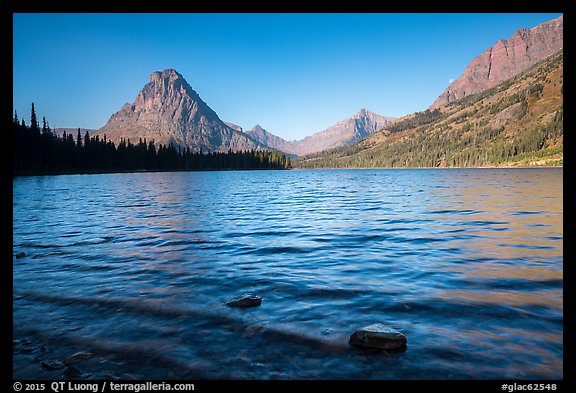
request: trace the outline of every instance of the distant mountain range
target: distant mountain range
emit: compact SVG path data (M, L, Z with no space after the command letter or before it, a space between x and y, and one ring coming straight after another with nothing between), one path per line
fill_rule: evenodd
M364 138L384 126L393 122L395 118L381 116L364 109L355 115L311 136L299 141L287 141L265 130L258 125L246 133L239 125L222 121L218 116L199 96L176 70L168 69L161 72L152 72L149 83L140 91L132 104L125 104L117 113L113 114L104 127L91 134L103 136L117 144L122 138L136 143L141 137L159 144L172 145L197 151L201 149L205 152L215 151L263 149L274 149L296 156L320 151L329 148L348 145Z
M563 165L563 82L562 17L529 30L524 29L517 31L511 39L500 41L469 65L462 76L447 89L428 110L406 116L356 144L309 155L293 162L294 166L309 168L342 167L454 167L556 165Z
M436 99L427 112L412 114L399 119L384 116L362 109L352 116L301 140L287 141L257 125L247 132L234 123L222 121L219 117L188 84L182 75L173 69L153 72L150 77L150 82L143 87L132 104L126 104L108 120L104 127L98 130L88 130L90 134L104 136L117 144L122 139L129 139L136 144L141 137L159 144L171 144L181 148L189 148L193 151L236 151L258 149L275 149L294 156L312 155L311 160L300 160L301 165L323 166L320 156L325 158L342 151L358 153L379 143L387 143L402 134L404 138L417 138L409 131L436 132L430 127L444 117L466 108L476 102L476 98L532 69L536 65L542 66L542 60L554 58L563 49L563 16L530 29L520 29L510 38L501 40L472 61L461 76L455 81ZM484 126L503 127L509 130L514 117L509 114L479 119ZM505 89L500 91L498 96L510 94L509 100L515 104L523 102L521 112L529 114L536 101L523 96L523 101L513 95L519 92ZM536 77L536 91L542 85L547 92L551 91L548 78L542 81ZM533 118L525 127L542 123L542 119ZM57 129L60 134L64 131L76 135L78 129ZM562 109L551 105L545 110L557 112ZM478 124L467 121L471 130L477 129ZM476 113L466 118L473 119L479 118ZM489 100L495 97L492 93L484 97ZM400 163L390 156L388 162ZM543 115L548 121L552 112L547 112L547 117ZM493 115L497 115L496 109L492 108ZM409 166L409 159L402 165ZM523 85L519 89L530 88ZM442 123L444 128L449 123Z
M283 152L299 156L317 152L327 149L342 146L346 146L361 140L387 125L394 122L397 118L382 116L365 109L361 109L360 111L351 117L336 123L324 130L316 133L301 140L293 141L287 141L265 130L259 125L254 126L253 129L247 132L252 138L265 145Z
M275 135L263 129L260 125L256 125L250 130L246 132L249 136L263 144L271 148L276 149L285 153L290 154L294 156L298 156L299 152L298 147L295 141L287 141L282 138Z

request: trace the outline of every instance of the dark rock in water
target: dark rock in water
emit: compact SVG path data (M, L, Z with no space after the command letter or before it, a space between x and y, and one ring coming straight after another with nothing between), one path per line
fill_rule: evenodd
M64 376L69 379L80 379L81 375L82 375L81 371L76 368L73 366L68 366L64 372Z
M48 346L43 345L40 347L40 351L44 354L48 354L49 353L54 352L54 350L53 348Z
M82 360L90 359L93 355L92 353L84 352L80 352L72 355L65 359L64 362L66 365L70 365L78 362Z
M407 341L406 337L401 333L381 323L378 323L362 328L351 335L349 341L350 344L367 348L372 348L390 350L402 349L406 347Z
M249 337L262 333L265 329L263 326L250 326L243 330L243 337Z
M18 259L25 257L27 254L24 252L20 252L18 253L14 256Z
M244 294L233 298L229 300L226 304L230 306L237 307L252 307L261 305L262 300L259 296L251 294Z
M57 360L46 360L41 363L41 366L46 369L51 370L61 369L67 366L61 361Z

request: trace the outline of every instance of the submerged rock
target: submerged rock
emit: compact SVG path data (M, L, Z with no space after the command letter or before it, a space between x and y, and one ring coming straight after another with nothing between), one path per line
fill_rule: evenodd
M261 306L262 298L256 295L250 294L242 294L231 299L226 303L228 306L239 307L248 307Z
M25 257L27 254L24 252L20 252L18 253L14 256L18 259Z
M82 375L82 372L73 366L72 367L71 365L67 367L63 374L66 378L71 379L80 379Z
M41 366L46 369L51 370L61 369L65 367L65 365L62 361L58 360L44 360L46 361L42 361Z
M45 354L46 354L54 352L54 348L44 345L43 344L40 348L40 351Z
M353 333L350 337L349 342L350 344L367 348L372 348L390 350L402 349L406 347L407 341L406 336L392 328L380 323L377 323L363 328Z
M64 362L66 365L70 365L78 362L82 360L90 359L93 355L92 353L84 352L80 352L72 355L65 359Z
M266 329L262 326L249 326L243 330L243 337L250 337L261 333Z

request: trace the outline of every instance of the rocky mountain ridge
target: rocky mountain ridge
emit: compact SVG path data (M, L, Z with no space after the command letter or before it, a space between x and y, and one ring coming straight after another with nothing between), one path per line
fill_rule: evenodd
M543 23L531 29L525 28L517 30L510 38L500 40L494 45L478 56L469 64L461 76L447 87L445 91L441 94L429 108L433 110L449 103L494 87L526 70L540 61L561 51L563 47L563 15L551 21Z
M125 104L119 111L112 115L106 124L94 133L118 144L123 139L137 143L140 138L166 145L170 144L183 148L189 148L193 151L226 151L230 149L236 151L267 148L277 150L296 156L317 152L329 148L348 145L364 138L386 125L391 124L396 118L382 116L363 109L353 116L337 123L322 131L298 141L287 141L267 131L258 125L246 132L236 124L222 121L215 112L200 97L174 68L151 73L150 80L138 94L132 104Z
M263 129L260 125L256 125L252 130L247 132L252 138L272 148L291 154L300 156L318 152L323 150L337 147L350 145L363 139L380 129L394 122L397 118L383 116L370 111L366 109L362 109L349 118L343 120L338 122L324 130L313 134L300 140L291 141L287 141Z

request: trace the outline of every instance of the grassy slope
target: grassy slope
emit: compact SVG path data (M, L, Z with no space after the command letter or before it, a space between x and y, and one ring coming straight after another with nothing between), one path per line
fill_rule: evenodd
M392 167L457 167L563 165L563 55L561 53L544 60L523 73L494 88L449 104L433 112L426 111L409 115L360 142L351 146L326 151L306 156L293 161L293 166L303 168Z

